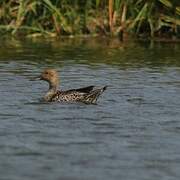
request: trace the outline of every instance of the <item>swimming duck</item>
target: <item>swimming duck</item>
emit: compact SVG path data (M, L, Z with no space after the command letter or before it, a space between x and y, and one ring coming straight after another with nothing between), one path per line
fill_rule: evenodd
M106 90L107 86L105 86L101 88L96 88L95 90L95 86L89 86L77 89L72 89L64 91L60 90L58 90L59 82L59 77L57 71L54 69L45 69L38 78L38 79L46 81L49 83L49 89L47 93L45 94L44 99L45 101L50 102L56 102L54 101L61 102L81 102L89 104L96 104L96 102L99 96Z

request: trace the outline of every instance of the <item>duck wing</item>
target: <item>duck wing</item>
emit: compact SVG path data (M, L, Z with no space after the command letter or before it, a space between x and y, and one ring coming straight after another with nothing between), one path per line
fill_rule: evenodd
M78 92L85 93L89 93L93 90L94 86L89 86L85 87L76 89L71 89L65 92L68 92L66 93L73 92Z

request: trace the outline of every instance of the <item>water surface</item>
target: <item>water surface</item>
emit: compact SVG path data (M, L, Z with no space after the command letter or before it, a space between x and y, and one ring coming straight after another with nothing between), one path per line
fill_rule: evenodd
M129 180L172 180L180 178L180 60L180 44L146 43L121 43L104 39L52 40L18 40L10 39L1 39L0 60L0 180L28 180L32 179L43 180L55 179L76 180L102 180L118 179ZM30 81L30 79L38 75L46 67L56 68L61 76L61 89L76 88L91 85L103 86L108 85L108 89L100 98L97 105L46 103L41 103L40 99L48 88L46 82Z

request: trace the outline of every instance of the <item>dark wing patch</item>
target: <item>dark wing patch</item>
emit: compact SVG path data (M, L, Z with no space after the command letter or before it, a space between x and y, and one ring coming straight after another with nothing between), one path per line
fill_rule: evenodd
M73 91L85 93L89 93L93 90L94 86L87 86L87 87L75 89L68 90L67 92L72 92Z

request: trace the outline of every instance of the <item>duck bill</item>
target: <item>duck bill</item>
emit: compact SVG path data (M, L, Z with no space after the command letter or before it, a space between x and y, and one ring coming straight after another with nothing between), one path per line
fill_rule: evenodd
M29 80L34 81L42 80L42 77L40 76L36 76L38 77L34 77Z

